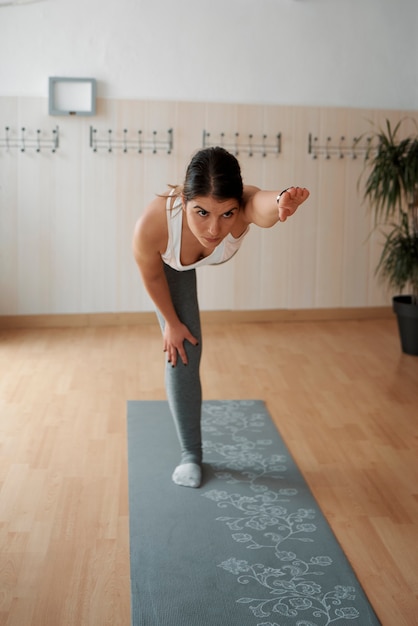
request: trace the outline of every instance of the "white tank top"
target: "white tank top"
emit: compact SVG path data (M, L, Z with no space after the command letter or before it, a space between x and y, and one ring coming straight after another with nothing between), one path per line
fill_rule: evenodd
M170 207L171 201L171 195L167 199L167 205L166 210L167 214L168 236L168 241L166 251L162 254L162 258L165 263L174 269L180 271L184 271L198 268L207 265L215 265L224 263L233 257L240 247L245 236L249 230L249 226L239 238L235 238L229 233L210 255L192 264L186 266L181 264L180 255L183 213L181 200L180 196L176 198L172 208Z

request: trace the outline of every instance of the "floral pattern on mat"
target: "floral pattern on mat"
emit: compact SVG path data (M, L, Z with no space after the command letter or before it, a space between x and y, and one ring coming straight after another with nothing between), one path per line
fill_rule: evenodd
M231 531L231 542L250 551L247 558L238 558L232 547L230 556L217 565L236 578L238 584L246 587L244 595L235 601L242 605L247 605L254 617L254 626L327 626L353 620L360 620L361 614L355 603L358 590L353 584L354 576L345 584L329 585L322 577L334 567L339 567L328 554L313 554L319 509L301 507L295 504L299 492L294 486L294 473L290 476L285 475L294 465L288 454L269 454L269 448L278 442L262 437L268 417L261 402L254 401L213 401L204 404L202 424L205 462L210 464L217 478L222 482L222 488L202 490L202 496L212 501L223 513L215 519ZM312 497L310 504L315 504Z

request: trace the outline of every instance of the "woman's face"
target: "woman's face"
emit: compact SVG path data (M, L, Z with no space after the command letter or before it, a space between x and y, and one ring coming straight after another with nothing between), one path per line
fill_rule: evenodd
M197 239L205 248L214 249L231 231L237 219L239 211L239 202L235 199L231 199L219 201L211 196L199 196L187 202L183 199L183 205L190 230Z

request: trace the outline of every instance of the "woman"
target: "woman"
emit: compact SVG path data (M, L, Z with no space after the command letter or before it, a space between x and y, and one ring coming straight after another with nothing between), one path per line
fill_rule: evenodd
M201 409L202 397L199 371L202 343L195 270L202 265L223 263L236 253L251 224L263 227L270 227L287 219L310 194L306 188L291 187L279 193L275 191L263 191L253 186L243 185L239 163L235 157L223 148L215 147L198 151L189 163L183 185L172 188L168 194L155 197L136 224L133 242L133 251L144 285L155 305L163 336L163 348L167 356L166 373L166 388L168 401L175 423L181 447L181 459L171 478L177 485L199 488L201 481L202 445L201 438Z

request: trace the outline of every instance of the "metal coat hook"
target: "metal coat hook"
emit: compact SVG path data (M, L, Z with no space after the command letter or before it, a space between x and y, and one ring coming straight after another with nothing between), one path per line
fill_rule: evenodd
M144 139L143 130L138 130L135 138L130 138L128 129L124 128L121 134L115 133L112 129L108 129L107 136L100 137L97 129L90 126L89 143L94 153L102 149L106 149L108 153L112 153L116 150L121 149L124 154L133 148L138 154L142 154L144 151L148 150L156 154L164 149L170 155L173 149L173 129L167 130L167 138L164 140L158 138L158 131L153 130L149 139Z
M370 151L370 147L372 139L371 137L360 138L355 136L348 145L345 135L341 135L338 141L334 143L332 137L328 136L327 137L324 143L320 144L317 136L313 136L312 133L309 133L308 140L308 152L314 160L323 155L326 160L329 160L333 157L338 157L339 159L343 159L347 156L355 159L361 154L367 156Z
M327 137L326 149L326 153L325 157L328 161L331 157L330 151L332 150L331 145L332 138L331 137Z
M366 161L369 157L371 148L372 137L368 137L366 138L367 146L364 148L363 153L363 155L364 153Z
M25 152L25 127L22 127L21 130L21 149L20 147L21 152Z
M263 149L262 156L265 157L267 156L266 145L265 141L266 143L267 136L268 135L264 134L262 140L262 145ZM278 136L279 140L280 142L280 138ZM279 143L279 147L280 149L280 145Z
M235 155L238 156L239 156L239 149L238 144L239 138L239 134L237 131L235 134Z
M30 149L34 149L36 153L40 153L43 149L48 148L54 153L55 153L59 146L59 130L58 126L52 130L52 136L49 140L43 137L43 131L40 129L36 129L34 138L27 134L27 128L24 126L20 128L20 137L16 131L13 131L10 126L5 126L5 133L4 137L0 137L0 148L4 147L8 153L11 148L17 148L23 153L27 152Z
M90 126L90 146L93 150L95 152L97 151L96 140L96 129L92 129Z
M249 134L249 138L248 147L249 153L248 153L251 158L253 155L253 148L252 144L253 136L252 134Z
M6 126L5 129L5 146L7 151L9 151L10 146L10 142L9 135L10 127Z
M203 148L219 146L229 150L236 156L247 154L247 156L252 157L256 154L261 154L262 157L267 157L268 154L281 154L281 133L276 134L274 143L267 143L268 136L265 134L262 135L259 141L256 141L254 134L250 133L247 140L243 140L243 135L236 131L229 140L225 141L226 134L223 132L219 132L219 142L214 141L210 132L204 130L202 144Z
M341 136L340 138L339 151L339 158L342 159L344 158L344 146L343 142L345 141L345 136Z

